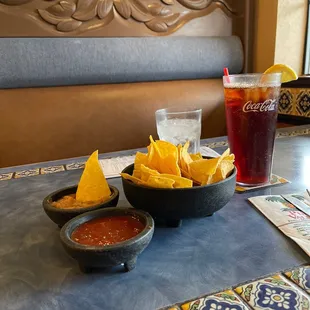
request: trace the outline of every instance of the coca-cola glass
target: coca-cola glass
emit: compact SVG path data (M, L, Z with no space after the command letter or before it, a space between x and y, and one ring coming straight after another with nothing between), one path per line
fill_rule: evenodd
M255 186L269 183L271 174L278 107L278 102L281 85L281 73L273 73L271 74L242 74L225 76L223 77L225 101L227 130L228 134L228 140L231 150L235 155L235 164L237 168L237 184L245 186Z

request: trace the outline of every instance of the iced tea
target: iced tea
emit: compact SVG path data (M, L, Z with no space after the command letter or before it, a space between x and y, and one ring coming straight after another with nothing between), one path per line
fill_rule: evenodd
M278 100L280 92L281 81L281 74L268 74L267 77L260 75L241 75L229 76L229 80L224 76L225 104L228 139L231 150L235 155L235 164L237 168L237 182L242 185L251 186L268 183L270 179L272 165L278 106Z

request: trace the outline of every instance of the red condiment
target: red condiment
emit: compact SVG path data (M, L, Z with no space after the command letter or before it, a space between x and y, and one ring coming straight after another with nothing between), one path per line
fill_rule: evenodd
M71 236L72 240L76 242L84 245L99 246L103 246L115 244L132 238L140 233L146 226L137 218L133 216L110 216L108 217L104 217L92 220L81 225L76 228L73 232Z

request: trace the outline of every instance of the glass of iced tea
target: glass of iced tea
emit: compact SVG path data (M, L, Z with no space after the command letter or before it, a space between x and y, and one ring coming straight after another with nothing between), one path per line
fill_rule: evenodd
M237 168L237 184L245 186L254 186L269 183L271 174L278 107L278 101L280 93L281 83L281 73L272 73L270 74L243 74L224 76L223 78L225 98L226 118L229 145L232 151L235 155L235 164Z

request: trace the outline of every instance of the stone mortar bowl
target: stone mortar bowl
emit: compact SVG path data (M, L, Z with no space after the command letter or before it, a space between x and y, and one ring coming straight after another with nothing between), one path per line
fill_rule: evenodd
M119 197L119 192L117 188L113 186L109 185L111 192L111 197L104 202L93 206L83 208L73 209L63 209L57 208L52 205L52 202L56 201L66 195L75 194L77 190L77 185L66 187L67 188L60 189L52 193L45 197L42 204L45 212L52 221L57 224L60 228L67 222L73 218L83 213L99 209L110 207L116 207L118 203Z
M195 186L191 188L178 188L170 189L149 187L136 184L129 180L122 178L123 189L128 202L135 208L149 212L155 219L164 220L168 226L177 227L181 225L181 220L189 218L200 218L210 216L217 211L224 207L232 197L235 191L236 181L236 167L233 171L225 180L212 184L203 186ZM122 172L132 175L134 167L133 163L125 168Z
M138 255L142 253L151 241L154 231L154 222L151 216L146 212L132 208L107 208L94 211L88 212L76 217L65 224L60 231L60 235L61 241L66 251L72 258L76 259L79 264L81 271L85 272L89 272L96 268L116 266L123 264L126 271L129 271L135 268L136 262ZM107 216L123 216L126 215L131 215L140 219L145 226L145 227L139 234L132 238L122 242L117 243L113 245L103 246L92 246L80 244L72 240L71 236L74 230L80 225L93 219L101 218Z

